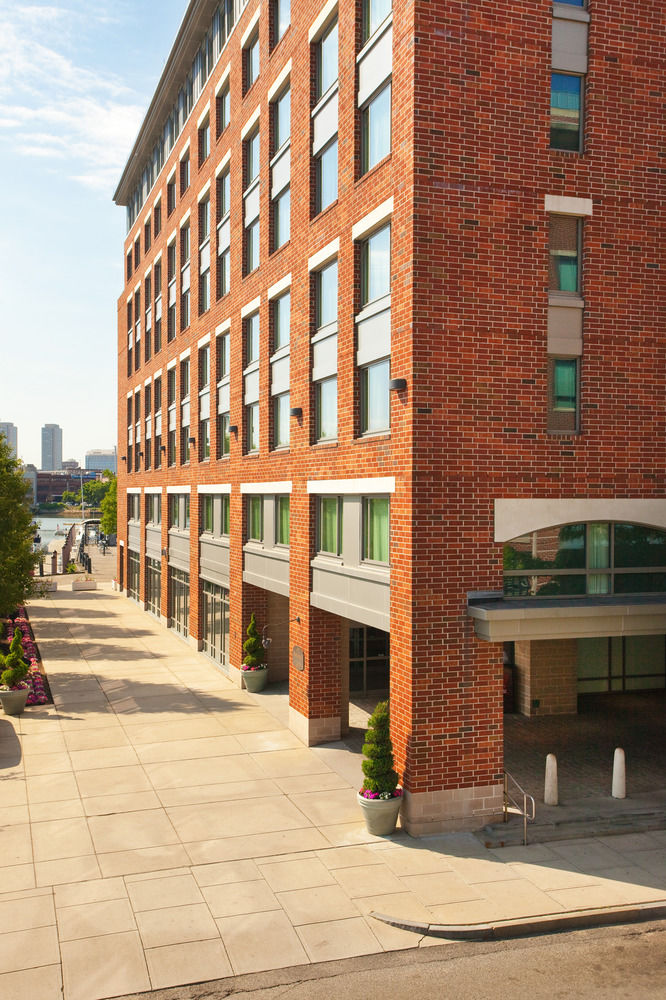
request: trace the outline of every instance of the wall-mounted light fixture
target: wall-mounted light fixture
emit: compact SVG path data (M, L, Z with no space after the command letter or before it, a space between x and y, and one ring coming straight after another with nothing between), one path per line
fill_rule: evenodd
M196 441L196 437L192 436L188 438L188 441L191 446L195 445Z
M166 445L161 444L163 445L160 446L160 451L162 452L166 452Z
M265 635L266 630L269 626L269 623L263 627L262 632L262 646L267 650L269 649L272 642L271 638ZM278 627L285 624L290 624L294 622L300 623L300 618L301 617L297 616L289 620L281 622L275 623Z
M121 460L122 462L126 462L126 456L121 456Z
M398 392L406 390L407 386L406 379L402 378L396 378L390 380L389 385L389 389L393 391L398 391Z
M162 548L161 553L162 557L165 558L166 558L167 554L167 550L166 548Z
M230 425L229 428L229 432L235 435L239 434L238 433L238 426L236 425Z
M294 407L290 409L290 416L296 418L300 420L302 417L303 412L301 407Z

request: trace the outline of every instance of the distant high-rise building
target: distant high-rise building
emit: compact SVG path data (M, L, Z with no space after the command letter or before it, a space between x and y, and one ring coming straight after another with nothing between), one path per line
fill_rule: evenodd
M8 443L13 450L16 457L18 455L17 448L17 428L12 422L0 422L0 434L4 435Z
M62 469L62 430L58 424L47 424L42 427L41 436L41 468L45 471L55 471Z
M85 470L104 471L109 470L115 474L117 471L117 457L116 448L110 449L94 449L87 452L85 458Z

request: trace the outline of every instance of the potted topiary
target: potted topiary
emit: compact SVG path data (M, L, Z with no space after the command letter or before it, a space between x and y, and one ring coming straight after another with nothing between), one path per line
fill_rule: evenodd
M249 625L247 629L247 640L243 643L244 655L241 669L246 689L253 693L261 691L266 685L268 678L268 667L265 661L265 653L263 643L258 631L254 613L252 613Z
M402 789L398 788L399 777L395 770L390 728L389 703L385 701L379 703L370 717L362 751L365 758L362 763L364 778L363 785L357 796L364 818L368 832L378 836L384 836L394 832L402 800Z
M5 715L18 715L23 711L30 691L30 687L26 679L29 673L29 666L22 657L21 633L20 629L16 627L7 657L1 658L2 662L0 669L0 699Z

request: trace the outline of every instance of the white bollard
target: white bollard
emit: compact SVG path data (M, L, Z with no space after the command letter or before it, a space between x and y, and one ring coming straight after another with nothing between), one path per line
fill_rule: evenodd
M551 806L558 806L558 789L557 760L555 754L548 754L546 760L544 799L545 804Z
M613 798L622 799L626 798L626 769L625 754L623 748L616 748L614 754L612 780L612 791L611 793Z

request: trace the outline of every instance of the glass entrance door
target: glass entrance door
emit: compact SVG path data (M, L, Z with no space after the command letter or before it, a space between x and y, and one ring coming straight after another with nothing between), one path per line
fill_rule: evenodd
M349 633L350 694L356 695L388 691L390 671L390 639L388 633L371 627L352 626Z
M170 567L169 572L169 616L171 620L171 626L184 637L188 637L189 619L189 574Z

